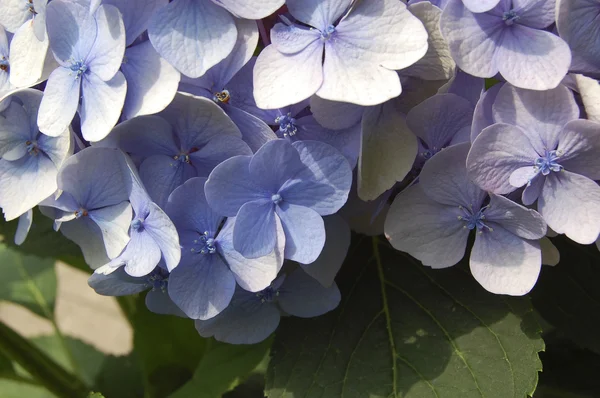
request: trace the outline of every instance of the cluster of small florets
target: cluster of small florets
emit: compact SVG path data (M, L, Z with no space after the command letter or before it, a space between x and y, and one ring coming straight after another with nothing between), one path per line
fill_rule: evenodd
M0 11L0 201L6 220L19 219L16 243L23 242L31 226L34 206L54 221L54 228L80 247L87 263L95 270L88 283L100 294L117 296L145 292L149 310L194 319L199 334L232 343L253 343L265 339L276 329L281 315L314 317L336 308L341 295L334 281L350 246L350 230L374 235L384 233L394 247L437 269L455 265L464 257L470 233L475 237L469 261L473 277L489 292L523 296L535 285L542 265L556 263L556 251L546 234L562 234L580 244L594 244L600 233L600 63L600 0L447 0L443 1L353 0L1 0Z

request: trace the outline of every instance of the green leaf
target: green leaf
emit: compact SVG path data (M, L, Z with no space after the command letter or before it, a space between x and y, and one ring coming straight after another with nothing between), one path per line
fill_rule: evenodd
M600 341L597 336L600 328L600 292L598 288L600 281L600 254L595 246L585 246L579 245L563 237L553 238L553 242L561 252L561 262L554 267L544 266L537 283L531 294L534 306L545 320L557 329L559 333L569 338L580 346L590 349L600 355Z
M25 339L13 330L4 324L0 322L0 352L14 361L19 365L38 382L43 385L51 392L62 398L80 398L84 396L88 393L88 387L80 380L68 372L55 361L32 343Z
M145 294L139 294L135 300L135 306L131 303L121 302L122 308L126 309L127 316L132 324L134 332L134 350L138 355L142 364L142 372L147 392L150 397L165 397L190 380L205 350L207 340L203 339L196 331L193 320L171 316L154 314L147 309L144 303Z
M282 319L272 349L272 356L268 371L266 392L269 398L316 397L457 397L520 398L533 394L542 365L537 353L545 348L528 298L511 298L487 293L462 265L436 271L425 267L410 257L392 249L387 242L374 238L372 242L363 238L363 244L354 245L338 279L343 299L338 309L321 317L306 319L291 317Z
M37 314L48 319L53 318L56 295L56 277L54 265L54 261L49 259L42 259L38 257L20 254L0 243L0 273L2 277L2 283L0 283L0 299L10 301L23 306Z
M70 265L88 272L90 271L83 258L81 251L77 245L63 236L62 233L54 231L53 226L53 221L41 214L37 208L33 211L33 223L28 234L27 238L23 244L19 246L14 244L14 237L18 223L18 219L8 222L0 219L0 235L4 236L4 243L12 249L26 254L35 255L42 258L47 258L58 259Z
M47 389L40 385L34 385L30 383L12 380L0 379L0 396L3 398L56 398L58 397L47 390Z
M93 392L89 394L88 398L106 398L100 393Z
M233 345L217 342L212 340L207 351L202 358L191 380L185 385L169 397L171 398L219 398L226 392L230 391L249 376L252 371L261 363L266 356L273 340L269 339L258 344L252 345Z

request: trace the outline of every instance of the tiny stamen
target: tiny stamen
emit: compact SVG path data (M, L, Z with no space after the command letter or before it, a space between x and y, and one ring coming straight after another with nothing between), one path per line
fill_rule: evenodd
M223 90L214 94L213 101L217 103L221 103L228 104L231 99L231 96L229 91L227 90Z
M520 19L520 15L519 17L516 12L517 11L511 10L504 13L502 18L503 20L507 26L511 26L512 25Z
M292 137L296 134L298 130L296 126L296 119L292 117L291 113L286 113L288 114L279 116L275 119L275 123L279 125L279 131L283 134L284 138Z

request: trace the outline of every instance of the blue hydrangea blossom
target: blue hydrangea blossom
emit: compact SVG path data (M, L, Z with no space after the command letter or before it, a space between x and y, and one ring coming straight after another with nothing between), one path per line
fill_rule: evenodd
M329 287L324 287L299 268L287 275L280 275L268 288L256 293L248 292L238 287L228 308L218 315L208 320L196 320L196 328L202 337L213 337L217 340L233 344L254 344L264 340L277 328L282 313L305 318L319 316L336 308L342 298L335 282Z
M379 104L400 94L401 86L396 70L410 66L424 56L427 50L427 33L422 23L408 11L405 4L396 0L365 0L357 3L351 8L352 0L287 0L287 6L291 14L299 23L294 23L286 19L271 30L271 44L260 53L254 69L254 96L259 107L267 109L281 108L305 100L315 93L324 99L367 105Z
M39 132L36 122L38 111L42 97L42 92L31 89L23 89L13 93L2 101L11 103L0 114L0 205L7 221L17 218L25 213L53 194L57 189L57 174L63 163L72 151L70 132L66 129L56 137L49 137Z
M258 292L268 287L276 277L283 264L285 238L281 224L277 222L275 247L265 256L253 259L246 259L234 249L233 236L235 218L226 219L208 207L204 192L205 178L192 178L178 188L170 195L166 210L176 226L181 236L182 257L181 262L170 274L169 295L173 300L190 318L206 320L216 316L228 306L237 285L250 292Z
M336 213L346 201L352 180L352 172L346 159L333 147L317 141L299 141L291 144L286 140L268 141L254 156L237 156L223 162L212 171L206 184L206 195L209 205L220 214L231 217L236 216L233 237L234 248L247 258L254 258L264 256L272 251L277 241L277 222L281 221L285 234L285 257L308 265L317 259L325 243L325 231L322 216Z
M66 237L79 245L88 264L95 268L105 264L120 254L130 240L129 231L132 220L132 208L128 200L131 192L132 183L129 174L124 172L124 154L117 149L89 147L68 158L63 164L56 180L61 194L57 198L51 197L39 204L48 208L44 212L55 220L55 228L60 230Z
M465 71L475 76L489 78L499 73L509 82L518 87L535 90L546 90L556 87L566 75L571 62L571 54L567 43L559 37L543 29L554 23L555 17L555 0L531 0L519 1L503 0L490 11L483 13L474 13L468 10L461 0L450 0L443 12L440 26L443 34L449 44L451 53L458 66Z
M43 133L53 136L60 134L71 122L77 110L81 120L81 130L85 139L89 141L99 141L107 135L118 120L126 97L127 85L124 75L119 71L125 48L125 31L120 13L116 7L109 5L101 5L92 16L88 8L78 3L62 0L53 0L47 7L47 27L51 50L60 65L49 77L38 117L38 124Z
M493 112L496 124L484 129L474 142L468 161L469 174L473 181L485 190L500 194L510 193L523 186L522 200L525 205L530 205L537 201L537 209L547 222L548 226L558 233L563 233L572 240L584 244L594 243L600 233L600 188L594 180L600 180L600 159L597 155L600 148L600 123L579 119L579 109L570 90L563 86L544 92L524 90L505 85L498 94L494 103Z
M530 291L537 280L541 267L541 252L538 240L546 234L546 224L539 214L498 195L490 194L488 202L486 193L468 180L465 164L470 143L462 143L448 148L438 153L426 163L420 176L420 183L410 187L397 196L390 209L385 224L385 233L394 248L408 253L426 265L435 268L449 267L459 262L464 255L468 237L471 231L476 232L475 242L470 257L470 268L475 279L488 291L499 294L523 295Z
M557 0L557 15L556 26L561 37L567 42L571 49L573 56L573 60L570 69L581 73L591 73L600 78L600 25L597 19L600 12L600 0Z

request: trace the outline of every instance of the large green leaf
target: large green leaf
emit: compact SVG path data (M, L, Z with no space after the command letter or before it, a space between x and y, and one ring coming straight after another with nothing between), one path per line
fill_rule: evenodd
M17 220L9 222L0 219L0 235L4 236L4 243L14 250L27 254L34 255L43 258L47 258L58 259L68 264L89 272L89 268L84 261L81 251L77 245L66 238L59 232L54 231L53 226L53 221L41 214L36 208L33 214L33 223L28 234L27 238L23 244L19 246L14 244L14 237L18 222Z
M54 265L54 261L50 259L42 259L38 257L20 254L0 243L0 273L2 277L2 283L0 283L0 300L7 300L24 306L35 313L49 319L53 318L56 295L56 277Z
M235 387L249 375L261 362L267 354L273 340L269 339L261 343L253 345L232 345L211 341L194 374L193 378L185 385L169 397L171 398L218 398Z
M590 349L600 355L600 340L597 333L600 328L600 292L598 288L600 281L600 253L595 246L581 246L563 237L552 239L561 254L561 260L559 264L553 267L543 267L540 277L531 294L534 305L544 319L556 328L558 332L573 340L576 344Z
M316 397L456 397L465 398L476 397L521 398L534 393L541 367L538 352L544 349L538 325L528 298L511 298L490 294L478 285L463 265L443 270L431 270L405 255L393 250L387 243L376 238L361 242L349 256L338 279L343 299L338 309L324 316L311 319L284 318L277 332L267 376L267 394L269 398Z

